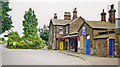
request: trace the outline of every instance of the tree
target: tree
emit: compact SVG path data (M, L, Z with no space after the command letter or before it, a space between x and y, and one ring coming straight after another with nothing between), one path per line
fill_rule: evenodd
M23 27L24 33L23 33L26 39L27 38L32 39L32 36L33 38L36 34L37 36L37 26L38 24L36 16L34 12L34 9L33 11L30 7L29 10L27 12L25 11L23 23L24 29Z
M40 38L46 41L46 44L48 42L48 38L49 34L48 26L44 25L42 29L41 27L39 30L40 34Z
M0 1L0 20L2 23L2 33L6 31L7 29L7 31L11 29L12 26L13 28L12 23L11 16L7 13L13 9L10 9L9 6L9 2L5 1Z

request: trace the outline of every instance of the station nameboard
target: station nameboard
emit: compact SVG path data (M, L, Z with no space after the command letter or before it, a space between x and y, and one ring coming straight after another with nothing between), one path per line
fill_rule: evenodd
M82 29L82 35L85 36L86 30L84 26Z

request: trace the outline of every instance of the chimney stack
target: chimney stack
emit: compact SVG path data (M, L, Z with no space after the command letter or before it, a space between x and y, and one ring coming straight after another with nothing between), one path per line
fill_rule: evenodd
M74 8L73 15L73 20L77 18L77 10L76 12L77 8Z
M71 17L70 12L65 12L64 16L64 20L71 20Z
M111 8L109 11L109 17L108 21L111 23L114 23L115 25L115 14L116 10L114 9L114 5L112 3Z
M54 19L57 19L57 13L54 13Z
M104 12L104 8L103 11L101 14L101 21L107 22L106 21L106 13Z

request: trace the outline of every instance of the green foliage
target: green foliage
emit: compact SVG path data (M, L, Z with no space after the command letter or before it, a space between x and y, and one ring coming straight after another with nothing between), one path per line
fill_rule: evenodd
M37 33L37 26L38 24L36 16L34 12L34 9L33 11L30 7L29 9L26 13L25 11L23 23L24 29L23 27L24 33L23 33L25 37L26 38L27 38L31 40L32 40L32 36L33 38Z
M0 44L6 44L8 42L4 41L0 41Z
M13 41L14 43L13 39L9 38L7 41L7 46L9 46L13 45Z
M22 38L18 37L19 36L17 32L12 32L8 34L9 38L7 42L7 48L14 49L29 49L42 48L44 47L46 42L44 40L40 39L41 38L37 36L39 35L34 35L36 36L32 37L32 40L27 38L26 39L24 35ZM13 45L13 42L16 42L16 45ZM14 36L13 37L13 35L14 35ZM9 47L8 48L8 46L9 46Z
M41 42L37 40L35 40L34 42L33 40L33 44L36 48L37 47L41 45Z
M16 42L16 47L20 48L21 46L22 45L18 42Z
M35 48L36 47L43 48L45 45L45 41L40 39L41 40L34 40L32 44Z
M49 34L48 26L44 25L42 29L41 27L39 30L40 34L40 38L41 38L46 41L46 44L48 42L48 38Z
M0 41L4 41L4 38L0 38Z
M12 46L13 44L13 42L19 43L16 41L19 41L20 38L17 32L10 32L9 34L8 32L9 39L7 41L7 46Z
M9 2L5 1L0 1L0 21L2 21L2 33L6 31L6 30L10 30L11 27L13 27L12 24L11 16L9 16L8 12L12 10L9 8Z
M21 38L20 37L17 32L11 32L9 33L8 34L9 38L10 38L15 41L17 41Z
M47 48L48 50L52 49L52 46L50 45L49 44Z
M41 47L43 48L45 46L46 42L47 41L45 41L41 39L40 38Z

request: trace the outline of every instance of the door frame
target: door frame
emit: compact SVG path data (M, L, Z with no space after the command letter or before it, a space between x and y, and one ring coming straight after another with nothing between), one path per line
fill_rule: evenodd
M63 50L63 45L64 47L63 42L64 41L60 41L59 44L59 49L62 50ZM62 44L61 45L61 43L62 43Z
M109 56L113 56L113 39L109 39Z
M86 54L89 55L90 55L90 35L87 35L86 38Z

